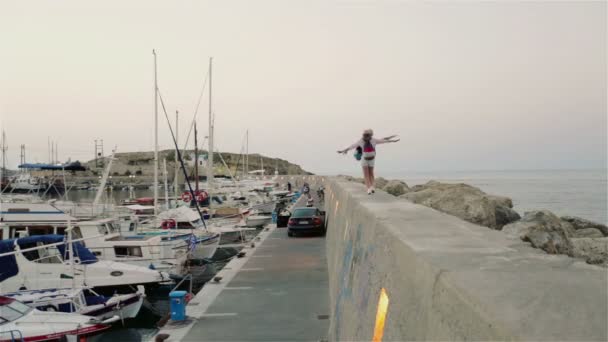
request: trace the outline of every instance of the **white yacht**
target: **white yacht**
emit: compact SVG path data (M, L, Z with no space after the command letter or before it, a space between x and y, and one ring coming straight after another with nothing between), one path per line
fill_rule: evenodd
M103 288L111 287L116 288L127 286L146 285L154 285L170 282L169 275L143 267L117 262L100 260L79 241L68 243L63 235L39 235L16 239L0 240L0 263L3 267L0 271L0 292L14 292L24 290L39 290L57 288L73 288L80 287Z
M44 191L46 189L46 185L40 178L31 176L29 173L20 173L14 178L13 178L10 184L12 191L19 192L34 192L38 190Z
M200 229L194 230L159 229L150 230L142 229L126 233L121 233L120 222L115 219L105 219L89 221L79 221L49 204L8 204L3 207L0 225L0 237L14 238L52 234L64 235L68 227L68 222L72 225L71 232L74 239L83 239L82 244L92 251L94 256L101 260L127 263L169 273L175 275L181 275L187 272L186 262L190 259L210 259L215 252L219 243L219 234L213 234Z

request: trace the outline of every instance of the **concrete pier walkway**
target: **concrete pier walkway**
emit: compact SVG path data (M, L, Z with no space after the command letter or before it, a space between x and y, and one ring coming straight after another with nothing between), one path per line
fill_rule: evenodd
M285 229L277 228L269 236L257 249L240 271L223 290L199 321L191 329L182 341L293 341L297 340L318 341L326 338L329 323L328 318L329 311L328 280L324 238L320 237L308 237L288 238Z
M170 334L168 341L316 341L326 340L329 326L329 289L325 242L325 237L288 237L286 229L272 226L268 230L261 233L255 247L243 249L247 252L246 257L232 260L218 275L224 277L220 283L209 282L187 307L188 320L182 323L170 322L158 334Z

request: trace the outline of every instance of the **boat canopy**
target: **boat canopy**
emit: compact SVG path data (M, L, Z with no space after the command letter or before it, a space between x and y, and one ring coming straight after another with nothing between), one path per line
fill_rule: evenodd
M17 168L24 169L30 169L51 170L55 170L78 171L86 171L86 168L82 166L80 162L76 161L75 162L63 164L57 164L35 163L28 163L20 164Z
M195 222L200 220L200 216L193 210L189 208L183 206L181 207L173 208L160 213L158 216L161 220L174 220L180 222L186 221L189 222Z
M25 249L26 248L36 247L40 243L45 245L50 244L64 242L63 244L56 245L64 260L69 260L69 256L67 252L67 242L64 235L48 234L50 235L38 235L15 239L0 240L0 254L14 251L15 242L21 248ZM0 256L0 265L2 265L2 272L0 272L0 282L5 280L18 274L18 266L14 255ZM81 241L73 242L75 256L79 258L81 264L89 264L97 262L98 260L90 250L85 247Z

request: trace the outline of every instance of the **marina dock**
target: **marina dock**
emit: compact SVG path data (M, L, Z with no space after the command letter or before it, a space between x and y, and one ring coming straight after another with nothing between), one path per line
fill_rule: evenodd
M246 255L242 258L235 258L217 275L223 278L219 283L209 282L187 306L188 321L181 323L169 322L157 335L166 334L170 336L166 341L285 341L290 340L321 341L326 339L329 326L329 289L324 237L315 236L295 238L288 237L286 229L272 225L260 234L255 246L244 249Z

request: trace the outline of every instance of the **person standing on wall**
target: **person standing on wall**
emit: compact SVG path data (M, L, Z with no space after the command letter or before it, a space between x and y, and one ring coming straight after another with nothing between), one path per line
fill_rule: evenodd
M342 150L339 150L338 153L345 154L350 150L357 149L355 156L356 159L361 161L363 173L368 194L371 194L375 192L374 184L375 182L374 171L376 152L376 145L378 144L399 142L399 140L395 134L384 138L379 139L373 138L373 129L367 129L363 131L362 138L347 148Z

